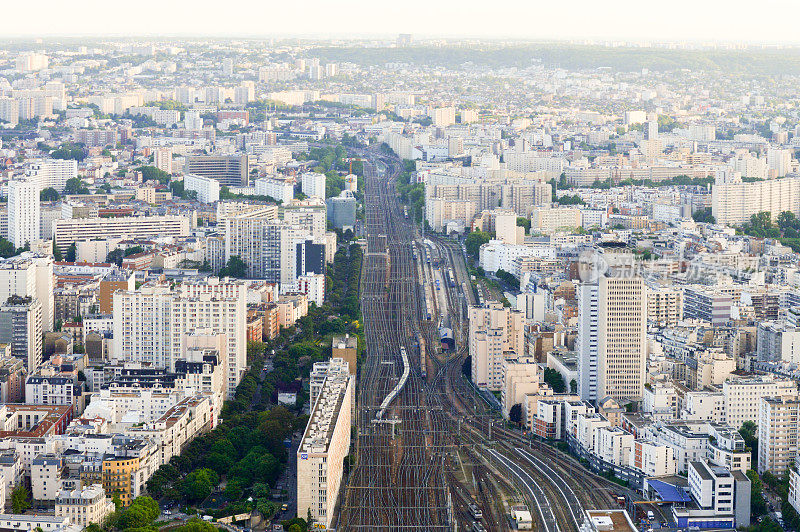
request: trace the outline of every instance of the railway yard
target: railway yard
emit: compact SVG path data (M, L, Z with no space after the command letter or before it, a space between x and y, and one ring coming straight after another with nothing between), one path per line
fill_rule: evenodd
M365 222L367 246L361 277L361 303L367 353L359 363L356 432L351 451L356 460L340 498L336 528L342 530L511 530L511 509L523 507L532 515L531 529L552 532L577 531L584 522L587 509L615 507L616 495L624 488L586 470L578 461L546 444L530 440L517 430L510 430L490 402L473 388L461 371L468 352L467 308L483 297L473 289L461 246L457 241L421 234L398 203L393 181L402 167L397 159L369 150L365 151ZM451 338L452 348L442 349L442 335Z

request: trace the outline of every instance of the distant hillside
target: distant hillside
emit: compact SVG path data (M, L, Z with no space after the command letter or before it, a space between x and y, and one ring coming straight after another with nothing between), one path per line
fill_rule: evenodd
M313 53L325 60L336 61L347 61L363 65L377 65L394 62L436 66L457 66L468 62L493 68L512 67L525 68L536 60L549 67L559 67L571 70L594 69L604 67L619 71L638 71L645 68L655 71L668 71L682 69L705 71L715 70L731 73L739 72L751 75L800 75L800 49L774 50L739 50L735 51L719 50L672 50L648 48L616 48L543 43L502 46L483 45L479 47L455 46L437 47L419 46L404 48L325 47L314 49Z

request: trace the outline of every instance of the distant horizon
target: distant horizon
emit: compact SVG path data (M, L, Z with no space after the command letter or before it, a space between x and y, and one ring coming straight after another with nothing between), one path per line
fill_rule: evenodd
M726 47L730 48L741 47L776 48L800 48L800 38L796 41L739 41L687 39L683 40L667 40L623 38L589 37L578 38L570 37L523 37L480 35L426 35L411 33L413 46L443 40L455 42L466 41L518 44L530 43L541 44L568 44L578 46L629 47L640 48L663 48L667 46ZM354 44L361 44L374 41L388 41L393 44L398 36L410 32L398 32L389 34L359 34L339 35L307 33L269 34L183 33L112 33L102 34L80 33L58 33L34 35L25 34L0 36L0 42L17 42L85 39L102 40L139 40L146 41L192 39L237 40L298 40L339 42L349 40Z
M601 5L590 0L574 0L571 4L539 5L529 2L508 2L500 9L478 0L424 2L420 0L408 0L404 3L377 6L360 0L342 0L335 5L319 0L277 5L251 0L242 0L226 10L210 0L140 0L136 9L127 9L116 15L114 8L98 0L76 0L67 4L56 0L42 0L35 8L40 17L32 17L29 6L17 3L3 7L2 11L11 28L1 39L102 38L192 38L259 39L263 38L340 39L353 38L359 40L390 39L401 33L409 33L419 39L466 39L571 42L583 40L660 44L781 46L800 46L796 23L800 16L800 3L792 0L763 0L757 9L742 0L675 0L668 6L645 8L636 0L617 0Z

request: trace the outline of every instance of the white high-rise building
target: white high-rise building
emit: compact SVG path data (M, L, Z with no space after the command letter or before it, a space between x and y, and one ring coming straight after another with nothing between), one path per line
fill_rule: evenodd
M8 183L8 228L9 240L19 249L27 244L31 244L39 240L40 232L40 190L38 185L32 181L14 180Z
M792 212L796 215L800 215L800 177L787 177L783 179L773 179L748 183L730 183L713 185L712 192L712 213L717 223L729 225L740 225L749 221L752 215L764 211L771 212L773 222L782 211Z
M19 122L19 102L14 99L6 97L0 97L0 121L8 123L11 127L16 126Z
M326 182L326 176L323 174L315 172L307 172L302 175L302 191L306 196L311 197L325 198Z
M455 124L456 112L455 107L450 106L448 107L443 107L431 108L428 113L434 126L441 127L446 127Z
M163 171L168 173L172 173L172 149L168 147L161 148L154 149L154 163L155 167Z
M505 308L500 302L491 302L481 307L475 306L469 308L469 350L471 358L472 368L471 374L473 382L480 388L496 391L501 391L503 383L503 368L506 357L518 357L524 355L524 315L520 310Z
M225 218L225 261L234 256L239 257L247 266L247 273L248 277L264 279L269 282L278 283L281 278L281 242L286 237L284 224L277 217L277 211L273 208L267 208L237 213Z
M770 148L767 151L767 163L768 169L774 173L774 177L782 177L791 171L791 157L792 151L788 149Z
M203 119L200 114L200 110L190 109L185 112L184 123L185 129L190 130L203 130Z
M234 62L232 58L224 58L222 62L222 71L223 75L228 76L233 76Z
M38 184L41 189L52 187L59 192L63 191L68 180L77 177L77 161L73 160L49 159L40 159L29 162L25 168L25 175L29 180Z
M255 180L256 195L261 195L268 196L282 203L288 203L294 198L294 182L290 180L280 179L269 177L264 177Z
M42 306L37 299L30 297L22 297L14 296L0 304L0 342L10 344L12 356L21 359L24 363L29 373L33 373L42 364L43 342Z
M244 282L211 278L205 281L183 283L173 291L166 285L146 286L137 291L119 291L114 294L114 338L112 358L119 361L131 361L147 363L174 371L176 361L181 358L186 349L187 338L199 331L205 334L224 334L227 342L227 395L231 398L246 369L246 286Z
M23 73L47 69L49 65L49 59L47 55L40 53L30 51L32 52L26 52L20 55L16 59L16 69L19 73Z
M761 397L758 420L758 473L762 474L768 471L778 477L785 473L795 462L798 451L798 416L800 412L800 398L794 394L789 396Z
M791 379L785 378L778 378L769 374L746 379L726 380L723 384L723 393L725 405L725 422L732 427L741 427L747 421L759 422L759 409L762 397L780 397L790 395L797 395L798 391L797 383Z
M21 255L0 261L0 303L7 301L9 297L14 296L35 298L41 303L42 319L42 326L45 331L52 331L54 324L54 287L53 260L51 256L41 256L30 253L25 253Z
M189 191L193 191L197 193L197 200L204 203L212 203L218 201L221 188L220 182L213 178L190 174L185 174L183 181L185 190Z
M299 201L295 200L285 205L281 206L283 220L289 225L295 226L302 229L316 238L320 237L324 237L327 229L327 208L325 203L319 199L308 199L310 200Z
M578 289L578 336L576 340L576 349L578 353L578 389L582 399L592 401L608 396L618 399L641 399L645 382L647 304L646 287L641 277L629 276L610 277L603 275L599 279L582 282Z
M341 485L344 458L349 454L352 416L352 406L354 401L355 377L351 375L346 362L329 364L321 386L319 386L306 429L297 451L297 515L309 515L317 522L327 527L331 527Z

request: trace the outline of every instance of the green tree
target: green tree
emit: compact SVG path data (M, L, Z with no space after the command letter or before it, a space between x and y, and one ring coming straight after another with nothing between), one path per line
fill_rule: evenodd
M256 507L257 511L266 519L271 518L276 512L278 508L276 504L264 498L260 498L257 500Z
M751 215L750 221L744 224L741 229L743 233L753 236L764 238L777 238L781 236L780 228L772 223L771 217L771 213L767 211L762 211L755 214Z
M54 238L53 243L53 253L54 261L60 262L63 261L63 258L59 248L58 247Z
M517 217L516 225L524 228L526 234L530 232L531 222L532 221L528 218L522 217Z
M16 249L12 243L4 238L0 237L0 257L7 258L11 257L16 255Z
M514 423L518 424L518 425L522 423L522 407L520 403L517 403L512 406L509 412L509 420Z
M219 475L214 471L208 468L201 468L190 473L180 482L179 489L186 500L193 502L200 502L210 495L213 489L219 482Z
M157 180L162 183L165 184L169 182L171 178L170 174L154 166L148 165L136 168L136 171L142 173L142 177L144 181L153 180Z
M550 368L544 368L544 380L552 389L554 393L565 393L566 389L566 385L563 377L557 370Z
M218 532L217 528L212 524L196 517L190 519L186 524L176 529L176 532Z
M155 500L148 496L141 496L134 499L128 507L121 513L117 525L119 529L141 528L146 527L153 523L160 513L159 507Z
M707 208L700 209L694 212L692 215L693 220L699 223L708 223L712 224L716 223L715 217L712 214L712 209L709 207L705 207Z
M783 230L789 228L800 229L800 221L794 213L789 211L782 211L778 216L776 220L777 225Z
M576 380L574 379L573 378L570 382L570 393L575 394L577 393L578 389L578 384Z
M752 463L757 463L758 455L758 451L757 424L752 421L745 421L739 431L744 441L746 446L751 452Z
M20 514L31 507L30 499L30 495L27 489L24 485L21 484L14 487L11 494L11 503L12 513L16 514Z
M56 201L60 198L58 191L52 187L48 187L40 191L40 201Z
M219 277L245 278L247 275L247 264L238 256L235 255L230 257L226 264L226 266L221 269L219 273Z
M496 271L496 277L504 281L511 287L516 290L520 290L520 281L511 273L501 269Z
M585 201L577 194L572 195L564 195L558 198L557 202L561 205L585 205Z
M76 252L77 254L76 246L76 242L72 242L68 248L65 256L65 260L68 262L75 262L76 260Z
M492 236L489 232L479 231L473 231L467 235L465 242L466 252L476 260L478 257L480 248L482 245L487 243L491 240Z
M64 195L79 194L88 194L90 191L79 177L74 177L67 180L64 190Z
M85 160L86 154L82 145L67 143L69 144L64 144L59 148L50 153L50 157L57 159L70 159L80 161L78 162Z
M746 474L751 482L751 513L752 517L758 517L767 513L768 510L766 501L763 495L763 487L762 482L755 470L748 470Z

